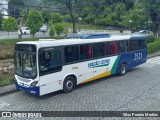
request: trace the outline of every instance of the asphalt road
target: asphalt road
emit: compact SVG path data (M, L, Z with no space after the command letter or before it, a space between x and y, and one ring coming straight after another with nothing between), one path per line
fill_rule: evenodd
M115 30L83 30L82 28L81 33L108 33L112 35L118 35L121 33L119 31ZM10 32L8 37L8 33L6 32L1 32L0 30L0 40L5 39L18 38L17 32ZM35 34L35 38L45 37L49 37L49 30L47 33L43 34L42 32L38 32ZM22 38L32 38L32 36L30 35L22 35ZM129 31L124 31L123 35L124 33L124 35L129 34Z
M60 91L56 92L40 97L36 97L21 91L10 94L5 95L0 97L0 110L9 111L14 111L12 110L19 111L160 111L160 76L159 78L160 72L160 56L149 59L146 63L131 70L124 76L120 76L116 75L101 79L81 85L77 86L77 87L72 93L66 94ZM139 117L139 118L91 118L96 120L129 120L159 120L159 118L149 117L151 118L143 118ZM85 119L89 120L90 118L43 118L42 120L46 119L50 120L51 119L56 120L54 119L77 120ZM16 120L18 118L11 118Z
M0 32L0 40L3 39L9 39L14 38L18 38L17 32L10 32L8 37L8 33L6 32ZM49 37L49 33L48 32L44 34L42 32L38 32L35 34L35 38L45 37ZM27 35L29 34L25 35L22 35L22 38L32 38L32 35Z

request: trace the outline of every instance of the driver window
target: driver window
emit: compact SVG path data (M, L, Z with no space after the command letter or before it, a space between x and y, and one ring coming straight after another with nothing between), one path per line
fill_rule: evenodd
M60 56L60 51L58 50L52 50L48 51L45 51L41 52L40 57L40 72L43 73L56 71L60 69L61 69Z

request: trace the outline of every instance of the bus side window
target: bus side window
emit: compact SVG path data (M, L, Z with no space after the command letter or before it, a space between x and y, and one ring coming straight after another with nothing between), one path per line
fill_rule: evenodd
M107 42L106 45L106 55L112 55L114 53L114 49L113 42Z
M60 53L60 51L58 50L51 50L49 51L41 51L39 54L39 60L40 72L41 74L45 74L49 72L53 72L61 69Z
M115 42L113 42L114 51L113 54L117 54L118 52L118 44L116 40Z
M74 46L69 46L65 47L64 51L65 53L65 62L67 63L74 62L79 60L79 54L77 53L79 53L78 49L78 45Z
M119 53L124 53L128 51L128 41L126 41L122 40L124 41L119 41L118 44L118 49Z
M43 56L44 60L43 59L44 62L44 67L49 67L50 66L51 56L51 52L49 51L45 52L43 52L43 54L44 58Z
M144 40L140 39L138 41L138 48L141 49L145 49L146 48L145 45L146 47L145 42L147 42L143 39Z
M91 45L80 45L80 60L83 60L87 59L92 58L92 49Z
M94 52L93 57L101 57L105 55L105 43L95 43L97 44L93 44L93 54Z

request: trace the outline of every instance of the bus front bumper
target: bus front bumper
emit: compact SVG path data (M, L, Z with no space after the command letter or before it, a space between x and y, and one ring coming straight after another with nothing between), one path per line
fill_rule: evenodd
M14 83L17 90L19 90L27 92L33 94L37 96L40 96L40 91L38 86L30 87L28 87L18 84L17 80L14 79Z

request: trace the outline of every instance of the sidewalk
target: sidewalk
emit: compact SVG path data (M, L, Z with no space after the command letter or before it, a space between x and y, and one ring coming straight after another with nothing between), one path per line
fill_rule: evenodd
M4 95L8 93L11 93L17 91L15 88L15 85L14 84L10 84L12 85L0 86L0 95ZM148 54L148 58L157 57L155 56L160 56L160 51L154 53Z

